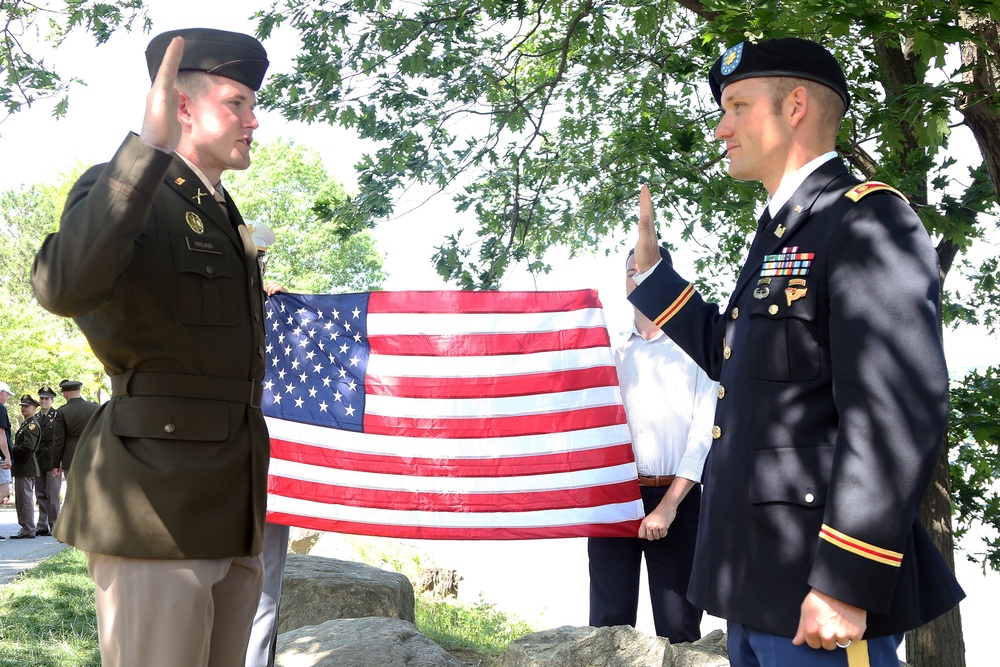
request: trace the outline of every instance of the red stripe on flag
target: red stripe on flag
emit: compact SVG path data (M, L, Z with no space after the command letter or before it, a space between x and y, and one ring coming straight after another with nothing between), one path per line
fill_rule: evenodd
M636 537L641 520L626 521L608 524L595 523L572 525L506 528L484 527L461 528L395 525L352 522L274 512L268 512L267 522L300 527L312 530L405 539L472 540L550 539L580 537Z
M407 356L442 356L457 357L486 356L535 353L601 347L607 347L611 344L606 328L589 327L537 333L436 335L372 335L368 338L372 354Z
M491 313L518 313L565 312L582 309L601 307L596 291L591 289L556 292L497 292L441 291L372 292L369 299L369 313Z
M609 386L619 386L615 366L602 366L591 368L507 376L465 378L397 377L367 375L365 391L367 395L382 395L413 398L497 398L562 392Z
M619 404L559 412L507 417L445 418L422 418L394 417L366 414L364 420L364 432L370 434L417 437L454 438L507 437L526 436L615 425L626 423L624 408Z
M537 491L517 491L506 493L436 493L349 487L312 482L271 475L269 479L269 492L276 495L330 504L393 510L470 513L479 512L517 512L594 507L640 500L639 487L636 480L592 487Z
M513 457L441 459L368 454L307 445L271 438L271 458L317 466L352 471L431 477L501 477L569 472L628 464L634 460L630 443L577 451Z

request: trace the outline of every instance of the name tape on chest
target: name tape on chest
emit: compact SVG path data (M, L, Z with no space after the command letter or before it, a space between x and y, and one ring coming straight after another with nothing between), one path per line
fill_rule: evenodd
M814 257L814 253L800 252L798 246L784 247L779 254L766 255L759 275L763 277L768 276L803 276L808 274Z

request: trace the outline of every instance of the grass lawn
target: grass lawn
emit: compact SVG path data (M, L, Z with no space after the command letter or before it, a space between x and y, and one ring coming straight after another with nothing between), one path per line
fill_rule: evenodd
M100 667L100 663L93 593L94 587L87 571L86 560L82 552L68 548L44 561L40 565L0 588L0 667Z
M100 667L93 589L83 553L68 547L0 589L0 667ZM509 642L534 630L520 619L510 617L488 604L465 605L453 600L424 596L417 598L415 611L418 630L469 665L488 665L504 650Z

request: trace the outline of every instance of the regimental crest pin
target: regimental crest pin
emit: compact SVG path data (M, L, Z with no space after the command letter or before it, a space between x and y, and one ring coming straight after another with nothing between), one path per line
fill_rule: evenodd
M186 222L191 229L198 234L204 234L204 225L200 217L195 213L189 210L185 215Z
M722 56L721 67L721 75L727 76L737 69L741 61L745 44L741 42L727 50Z
M183 185L186 181L183 177L178 177L174 180L175 185L179 186Z

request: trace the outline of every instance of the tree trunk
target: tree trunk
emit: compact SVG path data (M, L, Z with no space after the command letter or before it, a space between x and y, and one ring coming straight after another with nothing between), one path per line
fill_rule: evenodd
M972 88L960 97L959 108L979 147L995 190L1000 186L1000 115L997 110L997 94L1000 77L996 60L1000 44L997 22L990 18L961 12L961 25L975 34L985 47L970 41L962 45L962 60L965 67L964 82ZM906 644L907 661L915 667L935 667L941 665L964 667L966 663L960 611L958 607L924 627L907 633ZM934 479L918 514L950 566L954 569L954 543L947 453L946 442Z
M966 70L963 75L964 83L970 85L971 89L959 96L959 109L973 135L982 154L991 180L1000 198L1000 117L997 107L1000 73L997 66L997 57L1000 52L1000 40L997 22L991 18L972 15L968 12L961 12L960 24L970 31L985 45L985 49L975 42L964 42L961 48L962 63Z
M929 624L906 633L906 650L907 662L914 667L966 667L965 649L960 610L958 606ZM945 442L934 477L921 505L918 515L951 568L954 572L954 543L947 449Z

